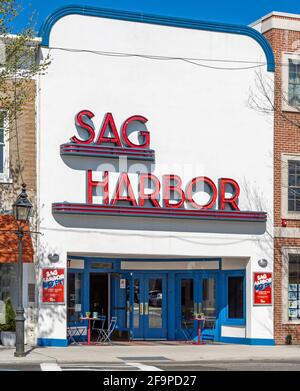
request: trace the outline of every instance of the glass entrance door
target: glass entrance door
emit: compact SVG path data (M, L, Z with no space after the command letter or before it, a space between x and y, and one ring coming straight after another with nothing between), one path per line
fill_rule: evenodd
M216 297L217 289L216 276L202 276L200 278L201 284L201 288L200 303L202 303L202 308L199 309L199 312L204 314L205 320L202 331L202 338L204 339L215 340L217 331L217 295Z
M175 335L176 339L191 339L197 336L197 330L198 322L193 320L196 313L199 314L203 313L206 320L203 326L202 323L202 339L216 339L217 327L217 292L216 275L212 273L195 272L192 274L178 274L176 277L176 326Z
M117 317L117 322L118 336L123 339L131 339L131 330L132 328L131 321L132 303L131 305L132 287L131 281L132 279L130 273L123 272L121 273L111 273L111 316Z
M132 312L133 318L133 337L137 339L167 339L167 322L166 299L167 301L166 292L167 294L166 285L166 276L161 274L144 274L142 275L135 275L133 279L133 302L132 306L133 310Z

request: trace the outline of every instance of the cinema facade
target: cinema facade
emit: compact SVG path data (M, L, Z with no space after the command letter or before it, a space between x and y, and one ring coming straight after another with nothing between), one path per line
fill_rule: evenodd
M249 27L219 24L92 8L71 6L59 9L46 20L41 30L41 59L50 54L52 62L46 74L39 77L37 91L38 177L39 229L43 234L39 239L37 258L40 278L39 285L37 343L44 346L64 346L68 345L67 328L88 311L117 318L116 338L155 340L184 340L187 335L196 335L197 322L193 321L194 314L204 314L206 320L202 332L202 339L224 342L269 345L274 344L272 284L273 258L272 222L273 206L273 122L248 106L249 94L259 95L256 80L258 71L265 77L273 78L274 60L272 51L264 36Z

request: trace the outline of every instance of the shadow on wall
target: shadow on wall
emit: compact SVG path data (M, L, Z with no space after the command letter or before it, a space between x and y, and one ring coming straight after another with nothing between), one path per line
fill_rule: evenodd
M262 318L263 317L255 317L255 323L257 323L257 325L262 331L264 328L266 335L271 336L274 334L273 318L273 314L272 307L268 307L268 315L266 320L266 317ZM263 306L262 309L265 309Z
M37 315L38 319L38 327L37 338L57 338L52 335L56 335L58 328L64 330L64 334L59 332L60 336L59 339L67 339L67 334L66 327L67 321L66 304L43 304L41 294L42 296L42 270L44 267L48 268L55 267L60 268L64 268L64 266L60 264L56 264L54 265L49 262L47 258L47 254L56 252L56 249L40 243L38 251L38 257L39 261L36 267L36 280L38 296L38 311ZM65 277L65 297L67 301L67 294L66 275Z
M267 214L267 221L265 227L265 235L261 236L254 237L258 247L267 259L273 260L274 255L273 251L274 247L273 243L274 239L273 230L273 211L270 206L270 202L264 195L263 191L252 185L245 178L241 187L243 192L246 196L246 208L249 210L264 210Z
M215 233L222 234L236 234L259 235L263 235L266 231L266 223L262 222L240 222L218 221L198 221L186 219L179 220L175 219L148 218L117 216L92 216L82 215L78 216L74 215L66 215L54 214L53 216L57 223L64 227L74 228L95 229L133 230L150 231L175 232Z
M39 310L39 330L38 334L39 338L52 338L57 328L58 324L60 324L62 328L66 330L66 312L65 305L53 304L41 304ZM65 339L66 337L66 331L65 333Z

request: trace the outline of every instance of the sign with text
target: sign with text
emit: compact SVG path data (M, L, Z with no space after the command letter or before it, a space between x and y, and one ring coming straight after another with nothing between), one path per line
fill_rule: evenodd
M272 273L254 273L254 278L253 282L254 286L254 305L272 305Z
M42 270L42 303L65 303L65 293L64 289L65 285L65 270L62 268L46 268Z
M99 163L97 172L90 169L86 170L86 191L87 197L85 203L56 202L52 204L52 213L59 214L123 216L135 218L139 216L147 217L196 219L209 220L251 221L266 223L267 216L265 212L241 211L239 207L240 186L233 178L219 178L217 182L206 176L200 175L192 178L184 184L182 178L176 174L165 174L160 178L154 174L155 152L150 147L150 133L146 125L148 119L141 115L134 115L126 119L119 131L112 113L106 113L99 131L98 136L95 132L96 127L93 121L95 114L89 110L83 109L75 117L75 124L78 134L71 137L70 141L60 146L60 153L65 158L77 156L98 159ZM124 159L115 185L112 176L115 172L115 167L109 171L106 164L101 170L101 161L111 159ZM126 159L144 161L143 170L140 171L141 161L137 172L128 172L129 168L125 164ZM152 161L151 165L144 165ZM95 194L97 199L95 203Z

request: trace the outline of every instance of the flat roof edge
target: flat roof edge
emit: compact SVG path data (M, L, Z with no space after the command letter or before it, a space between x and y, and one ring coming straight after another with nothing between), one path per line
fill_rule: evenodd
M248 25L251 27L255 26L256 25L273 16L278 16L294 18L299 18L300 21L300 14L287 13L281 12L273 11L265 15L259 19L255 21Z

